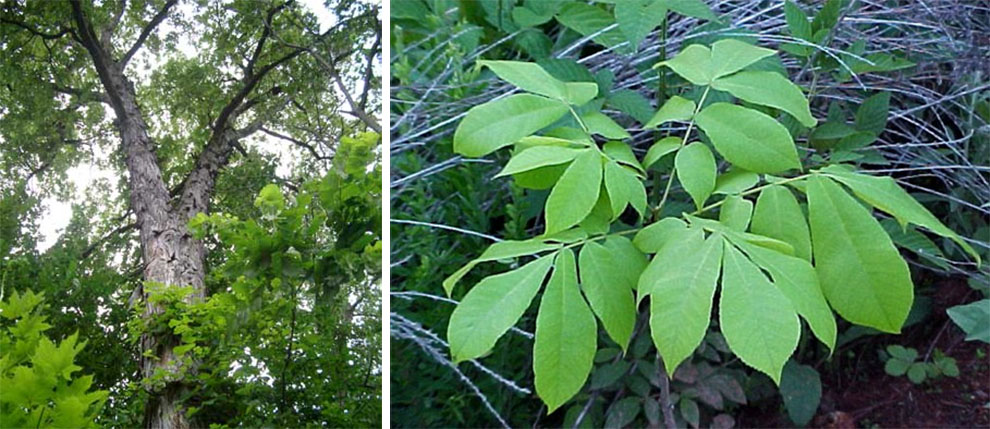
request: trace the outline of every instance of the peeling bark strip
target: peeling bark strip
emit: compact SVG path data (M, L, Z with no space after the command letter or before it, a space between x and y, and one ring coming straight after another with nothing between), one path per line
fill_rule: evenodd
M79 0L71 0L72 18L76 28L71 34L86 50L91 58L106 94L105 101L112 106L117 118L116 127L120 136L126 165L129 175L130 205L137 219L144 263L143 280L172 287L192 286L194 293L186 299L191 302L205 297L204 245L192 236L186 225L195 214L208 212L217 174L228 162L237 141L258 130L264 125L261 119L242 130L232 127L238 116L259 103L260 98L249 99L261 80L272 70L304 52L304 48L294 48L279 59L255 70L255 65L271 32L267 29L260 37L238 89L220 112L212 127L212 134L192 170L184 180L175 205L163 179L144 118L138 104L133 84L123 72L126 65L156 26L167 18L170 9L178 0L169 0L142 31L134 45L118 60L113 59L111 41L113 24L98 37ZM197 368L181 368L173 350L179 340L172 334L157 335L144 334L140 341L142 351L151 350L155 358L142 358L140 365L143 377L148 378L161 371L167 374L164 387L153 390L145 409L144 427L149 428L185 429L191 427L180 400L188 390L182 372L194 374ZM164 309L147 303L144 317L162 313ZM266 28L274 15L284 8L284 4L271 9L266 18ZM142 296L147 299L147 291L142 291Z

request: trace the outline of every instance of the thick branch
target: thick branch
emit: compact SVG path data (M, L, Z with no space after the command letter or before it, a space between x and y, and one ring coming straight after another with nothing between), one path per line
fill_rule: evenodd
M133 55L139 50L151 33L168 15L169 9L176 4L178 0L169 0L165 5L142 30L137 40L134 44L123 57L120 62L122 68L127 64Z

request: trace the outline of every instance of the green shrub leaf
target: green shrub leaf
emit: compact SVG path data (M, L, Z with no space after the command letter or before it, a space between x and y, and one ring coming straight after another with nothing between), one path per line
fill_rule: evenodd
M619 281L622 277L621 268L614 255L606 248L594 242L588 242L583 247L579 256L579 264L582 289L595 314L597 315L609 336L626 352L631 338L635 322L636 311L632 289L629 284Z
M443 287L449 297L456 283L474 267L479 263L536 254L542 252L559 248L559 245L542 241L537 239L532 239L521 241L503 241L492 244L477 258L471 261L444 280Z
M725 252L722 267L722 286L719 307L719 326L731 350L746 364L768 375L779 385L784 365L796 348L800 334L800 323L789 299L767 279L758 267L733 246L725 242Z
M751 103L777 108L790 114L802 124L807 127L814 127L817 122L811 113L808 102L799 87L783 76L775 72L763 71L744 71L729 76L718 78L712 84L712 88L728 92L738 98Z
M650 293L650 326L653 340L668 372L673 374L681 362L688 358L701 343L710 323L712 303L722 257L722 238L720 234L713 234L705 241L701 242L700 233L696 233L687 239L668 246L655 259L661 268L651 287L645 290L640 281L640 294ZM649 266L643 276L651 274Z
M913 303L913 286L907 265L881 226L865 208L837 184L825 177L813 176L808 181L807 189L813 249L816 267L824 294L833 308L846 320L886 332L899 333Z
M517 153L510 159L506 165L495 177L501 177L535 169L551 165L563 164L571 161L577 156L583 152L591 150L589 149L578 149L556 146L534 146L526 149Z
M591 211L598 200L602 179L602 162L601 155L596 151L588 151L577 156L560 178L548 197L545 210L546 214L546 234L552 234L564 230L581 222Z
M837 332L836 322L821 289L818 277L814 268L807 260L785 254L730 237L734 243L748 255L753 262L769 273L774 285L788 298L798 314L805 319L813 332L830 350L834 350Z
M453 142L454 151L465 156L478 157L486 155L500 148L513 143L551 124L568 112L568 107L560 101L540 96L528 94L517 94L505 98L481 104L470 109L455 131Z
M643 167L648 168L664 156L674 152L680 148L681 142L681 138L673 136L669 136L662 139L653 144L648 150L643 160Z
M533 366L536 392L548 407L548 413L552 413L576 394L585 383L593 365L597 340L597 326L593 315L581 295L578 286L574 254L570 249L563 249L557 257L554 269L541 301L536 323Z
M628 139L632 137L625 129L605 114L595 111L591 111L580 116L582 120L588 128L589 133L593 134L597 134L610 139Z
M737 195L733 195L726 198L719 212L719 221L731 229L741 232L745 231L748 227L753 213L753 203Z
M990 299L985 299L968 304L952 307L947 309L947 313L953 321L958 326L967 334L966 341L978 340L986 343L990 343Z
M811 243L809 227L797 200L789 189L780 185L775 185L763 189L758 197L753 217L751 232L786 242L794 248L794 255L811 262Z
M557 99L566 100L568 94L563 82L553 77L537 64L532 62L479 60L478 64L489 68L500 78L523 90Z
M657 127L667 122L674 121L686 121L690 120L694 113L696 106L694 101L675 95L668 99L647 123L644 127L648 129Z
M717 173L715 159L712 153L707 146L699 142L695 142L686 146L678 151L675 159L676 175L682 186L692 198L697 208L701 208L714 189Z
M491 350L495 343L511 326L515 324L529 306L539 289L553 262L553 255L546 255L513 271L487 277L470 290L453 312L450 318L447 335L453 360L459 362L479 357Z
M855 173L838 166L829 166L822 170L827 175L849 187L857 196L873 206L893 216L903 225L910 223L923 227L941 236L951 239L973 257L977 264L981 263L980 255L956 233L947 227L922 205L905 191L890 177L879 177Z
M770 117L754 110L726 103L715 103L703 109L695 117L696 123L708 135L716 149L726 160L739 167L757 173L777 173L794 168L800 169L801 166L793 140L785 127Z

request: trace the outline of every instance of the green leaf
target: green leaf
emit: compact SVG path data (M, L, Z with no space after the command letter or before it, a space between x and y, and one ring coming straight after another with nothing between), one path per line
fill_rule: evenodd
M596 151L589 151L578 155L559 179L548 197L545 208L546 216L546 234L550 234L567 229L577 224L587 216L595 205L598 199L602 180L602 164L601 155Z
M512 9L513 21L521 27L531 27L543 24L553 18L553 12L540 14L529 8L522 6L517 6Z
M720 210L719 217L719 221L727 226L731 229L741 232L745 231L748 227L753 213L753 203L737 195L733 195L726 198Z
M626 352L631 338L635 322L636 310L632 289L629 284L621 281L622 275L619 265L609 250L595 242L587 242L579 254L579 264L581 280L581 286L588 301L610 337Z
M597 134L610 139L628 139L632 137L625 129L603 113L595 111L591 111L581 115L581 119L585 124L591 134Z
M888 92L880 92L869 97L862 102L856 111L855 120L855 128L860 131L866 131L876 135L881 134L885 128L889 111L889 103L891 94Z
M822 169L823 173L849 187L857 196L873 206L893 216L903 225L910 223L923 227L938 235L951 239L955 242L974 258L978 266L981 262L980 255L956 233L947 227L922 205L905 191L891 177L879 177L860 174L849 171L839 166L830 166Z
M927 364L920 362L916 362L910 366L907 372L907 375L910 381L915 384L919 384L923 382L926 378L926 368Z
M893 357L909 363L910 363L917 359L918 353L916 349L912 348L906 348L900 345L889 345L885 350Z
M629 145L625 143L616 141L609 141L603 145L602 149L604 153L616 161L632 167L643 173L643 169Z
M454 152L471 157L478 157L486 155L500 148L513 143L551 124L568 112L568 107L560 101L529 94L519 94L481 104L470 109L455 131L453 142Z
M913 299L913 286L908 267L881 226L865 208L838 185L825 177L813 176L808 179L807 192L809 204L810 224L816 267L824 294L833 308L845 319L857 324L892 333L898 333L910 310Z
M674 242L673 238L687 230L687 224L683 221L674 217L667 217L649 225L637 232L633 240L633 244L641 251L645 253L658 253L666 244Z
M637 92L626 89L612 92L609 96L606 104L631 116L639 123L646 123L651 117L653 113L653 109L649 101Z
M751 103L777 108L790 114L802 124L807 127L814 127L817 122L811 113L809 105L807 100L799 87L783 76L775 72L763 71L745 71L716 79L712 84L712 88L728 92L736 97Z
M479 60L478 64L489 68L500 78L523 90L549 97L563 100L567 100L567 91L563 82L553 77L537 64L532 62Z
M797 38L807 41L811 40L812 34L811 26L807 14L791 1L787 0L784 5L785 18L791 35Z
M682 15L712 21L716 21L717 17L706 4L699 0L658 0L658 2L667 8Z
M616 22L611 14L598 7L584 3L575 2L565 4L556 15L557 20L565 26L584 36L588 36L597 33ZM606 47L613 47L625 41L623 34L616 28L604 32L596 36L592 40Z
M842 0L827 0L826 4L822 8L815 17L812 23L812 32L814 33L819 31L832 29L837 23L839 18L841 8Z
M637 285L641 274L648 265L648 261L647 256L636 248L632 241L623 236L612 235L606 238L604 245L608 250L612 252L614 262L616 263L620 276L616 281L626 284L630 289L637 290Z
M707 47L697 44L691 44L682 50L671 59L658 63L657 66L665 66L670 68L676 73L693 84L701 86L710 84L714 77L712 73L711 50Z
M774 284L789 300L798 314L805 319L813 332L829 349L834 351L837 334L836 322L821 289L817 274L809 261L772 250L730 237L735 245L739 246L750 258L756 264L770 274Z
M596 350L597 326L594 318L578 289L577 276L573 251L564 248L557 257L553 272L542 298L536 322L533 365L536 392L548 407L548 413L552 413L579 392L592 368Z
M567 94L567 101L571 104L579 106L584 104L596 97L599 91L597 83L592 82L566 82L565 86Z
M795 256L811 262L811 243L809 227L797 200L789 189L780 185L774 185L763 189L758 197L753 217L751 231L756 234L762 235L786 242L793 247Z
M699 427L700 421L700 414L698 406L696 402L686 396L682 396L679 401L679 410L682 418L693 427L695 428Z
M790 419L799 426L806 426L816 414L821 398L821 387L820 375L813 367L799 364L791 359L784 368L780 384L780 391Z
M686 121L690 120L694 113L696 106L694 101L675 95L667 100L650 120L644 126L646 129L658 127L664 123L672 121Z
M604 174L605 185L610 199L612 212L612 219L617 218L625 208L627 203L631 205L641 216L646 212L647 197L645 188L642 183L633 172L610 160L606 164Z
M713 194L728 194L726 195L738 194L751 188L759 182L759 175L740 168L734 168L718 176Z
M639 291L642 296L648 293L651 299L650 312L650 324L652 337L659 353L669 373L674 373L681 362L688 358L702 342L710 322L712 303L722 257L722 236L714 233L703 243L699 232L685 240L680 240L674 245L667 246L655 257L659 274L653 278L650 267L643 274L647 282L645 288L642 276Z
M457 282L475 266L482 262L492 261L536 254L542 252L559 248L558 244L547 243L537 239L532 239L523 241L514 241L508 240L495 243L491 245L477 258L462 267L443 281L443 287L449 297Z
M735 39L722 39L712 44L711 51L711 66L710 77L714 79L734 73L766 57L774 55L776 51L769 49L755 46L745 42Z
M967 334L966 341L980 340L986 343L990 343L990 299L985 299L968 304L956 306L947 309L947 313L956 325L958 326Z
M906 361L896 358L890 358L885 364L884 369L887 374L894 376L903 376L907 371L911 364L911 361Z
M569 163L542 167L513 175L514 183L522 188L539 190L548 189L554 186L569 165Z
M664 156L673 152L679 149L681 144L681 138L672 136L661 139L653 144L648 150L643 160L643 167L648 169L652 165Z
M637 49L642 41L647 37L652 30L663 23L667 14L667 10L662 1L651 2L645 5L638 1L621 1L616 3L614 10L615 19L618 24L620 30L633 47Z
M563 164L572 161L575 157L584 152L591 150L589 149L578 149L556 146L537 146L528 148L517 153L510 159L506 165L495 177L501 177L535 169L551 165Z
M768 375L779 385L784 365L796 348L800 334L800 323L789 299L767 279L758 267L733 246L725 242L725 252L722 270L722 286L719 307L719 326L731 350L746 364Z
M458 362L479 357L491 350L495 343L523 314L540 288L553 262L553 255L546 255L513 271L487 277L470 290L451 314L447 334L453 361Z
M675 164L677 177L682 186L692 198L697 208L701 208L714 189L717 173L715 159L708 147L701 143L695 142L679 150L675 158Z
M716 103L707 107L697 114L695 118L697 124L708 136L717 150L726 160L739 167L757 173L777 173L794 168L800 169L801 166L793 140L785 127L770 117L754 110L726 103Z

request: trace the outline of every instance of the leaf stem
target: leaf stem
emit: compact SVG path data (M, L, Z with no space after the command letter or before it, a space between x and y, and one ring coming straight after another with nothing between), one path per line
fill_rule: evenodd
M584 122L574 109L572 105L568 103L567 104L568 108L573 116L581 127L584 132L590 136L591 134L588 128Z
M687 130L678 148L679 149L685 145L690 135L695 123L694 117L698 114L710 90L711 86L706 86L704 91L699 101L696 106ZM665 189L657 206L653 211L653 217L655 221L668 197L676 170L676 164L672 168L666 184Z
M769 183L737 194L739 197L744 196L759 192L768 187L776 185L780 185L793 182L804 179L812 175L809 173L778 181L773 183ZM725 203L726 199L720 201L701 208L689 214L691 215L696 215L720 206Z

